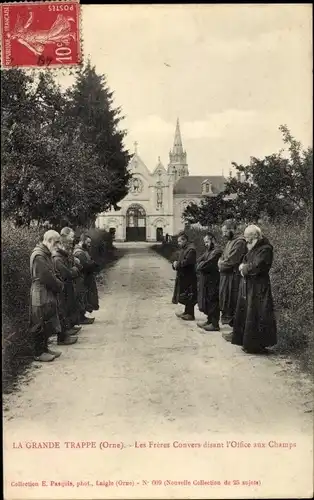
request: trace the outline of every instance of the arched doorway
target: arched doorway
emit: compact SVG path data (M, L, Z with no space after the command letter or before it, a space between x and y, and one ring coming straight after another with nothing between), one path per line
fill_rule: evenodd
M126 241L146 241L146 213L143 207L137 204L132 204L128 209L126 215Z

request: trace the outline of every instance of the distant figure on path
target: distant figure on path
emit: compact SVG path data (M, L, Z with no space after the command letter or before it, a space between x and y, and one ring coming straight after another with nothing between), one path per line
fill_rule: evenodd
M48 347L48 340L51 335L55 333L59 333L61 329L58 313L57 304L57 295L63 290L63 283L56 277L52 260L52 252L57 248L60 243L60 234L53 230L49 230L44 233L42 242L36 245L30 257L30 269L32 281L30 296L30 331L33 337L34 347L34 356L36 361L47 362L52 361L62 353L50 350Z
M236 223L230 219L227 219L222 226L222 235L227 241L221 257L218 262L218 266L220 273L220 285L219 298L221 314L221 320L222 324L228 324L232 326L237 301L240 278L239 266L246 252L246 242L243 236L236 235Z
M198 280L198 306L200 311L207 315L207 320L196 324L205 331L220 331L219 324L220 315L219 302L219 288L220 276L218 266L218 261L222 254L221 249L216 247L216 240L214 234L209 231L204 238L204 243L207 250L197 259L196 269Z
M262 235L260 228L254 225L249 225L243 233L247 243L248 251L243 260L239 268L242 277L241 280L237 305L233 328L232 343L243 346L244 352L255 354L267 352L265 348L277 344L277 332L269 274L273 260L273 248L267 238Z
M88 324L94 321L94 318L87 318L85 315L86 312L90 313L99 309L98 294L96 281L94 273L100 268L91 257L89 252L91 247L91 239L89 235L81 234L80 241L74 250L74 256L78 258L82 267L82 274L84 278L83 284L85 293L84 297L85 303L85 309L84 314L81 315L81 324Z
M177 316L186 321L191 321L195 319L194 310L197 300L197 279L195 267L196 263L196 251L194 246L188 242L188 237L186 233L182 232L178 234L178 245L180 250L178 254L178 259L172 263L172 267L177 272L173 297L172 302L176 304L179 303L185 305L185 309L183 313L176 313Z

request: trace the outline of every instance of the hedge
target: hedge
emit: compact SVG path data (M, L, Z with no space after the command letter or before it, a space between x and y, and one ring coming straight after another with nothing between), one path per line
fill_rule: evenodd
M3 364L3 382L4 388L9 390L16 380L17 375L22 372L27 365L32 359L32 342L28 331L29 311L29 296L31 283L29 265L30 255L35 245L41 238L43 234L43 229L34 228L16 227L7 220L2 222L2 257L3 267L2 271L3 287L3 299L2 306L3 328L2 358ZM88 232L92 239L92 256L103 269L117 258L115 246L114 248L111 235L104 230L90 229ZM82 227L76 233L82 232Z
M308 371L313 371L313 350L314 346L313 335L313 303L312 299L313 279L312 252L312 223L310 215L305 221L301 222L286 221L275 224L265 223L260 225L264 234L270 241L274 248L274 262L270 273L278 328L278 342L277 349L279 353L292 354L300 360L302 368ZM177 249L176 238L173 238L172 242L152 246L155 250L170 261L174 258ZM205 231L200 229L188 229L189 239L195 244L198 255L204 251L203 238ZM220 229L216 227L212 229L217 236L218 241L221 242Z

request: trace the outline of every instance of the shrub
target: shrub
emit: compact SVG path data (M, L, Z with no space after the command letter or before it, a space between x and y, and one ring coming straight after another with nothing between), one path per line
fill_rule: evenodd
M16 227L7 220L2 223L2 249L3 271L3 345L2 349L4 384L5 388L9 385L31 359L32 353L32 345L30 336L28 332L29 314L29 297L31 282L29 264L30 255L35 245L43 237L43 228L36 228ZM108 232L94 229L88 231L92 239L92 250L97 261L102 269L116 258L112 243L112 239Z
M75 244L79 241L81 234L84 233L88 234L91 238L91 256L97 263L101 268L106 266L107 261L114 259L115 251L114 253L113 239L113 235L104 229L91 228L87 229L85 228L79 227L75 229Z
M313 342L312 286L313 286L311 226L311 221L309 216L306 221L302 223L283 222L273 225L268 224L263 227L264 234L269 238L274 247L274 261L271 273L272 288L277 315L278 327L278 346L282 352L291 351L301 355L302 360L307 368L311 370L311 358Z
M304 221L282 221L274 224L261 222L260 226L264 234L270 241L274 248L274 260L270 275L274 300L278 331L278 343L277 347L279 352L292 354L300 360L303 368L309 371L313 371L313 351L314 345L313 334L312 293L313 283L312 248L312 223L310 215ZM191 240L195 244L198 256L204 250L203 241L205 230L192 228L187 231ZM164 243L153 247L156 251L169 260L173 259L174 254L177 250L177 245L175 241L171 243ZM212 230L215 234L219 244L222 243L219 228L214 226Z
M15 228L9 221L4 221L2 225L2 250L3 272L3 345L2 350L3 362L4 384L18 373L24 360L31 355L30 346L30 340L28 331L29 309L29 297L31 281L29 266L30 253L40 237L38 229Z

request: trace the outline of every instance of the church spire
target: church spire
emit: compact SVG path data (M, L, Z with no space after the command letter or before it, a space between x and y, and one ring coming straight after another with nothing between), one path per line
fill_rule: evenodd
M175 133L173 148L169 153L169 157L170 161L168 167L168 173L174 175L174 179L176 180L184 176L189 175L187 163L186 158L186 153L183 149L181 135L179 118L177 118Z
M183 149L181 136L180 127L179 118L177 118L176 127L175 133L174 142L172 153L174 154L181 155L183 154Z

